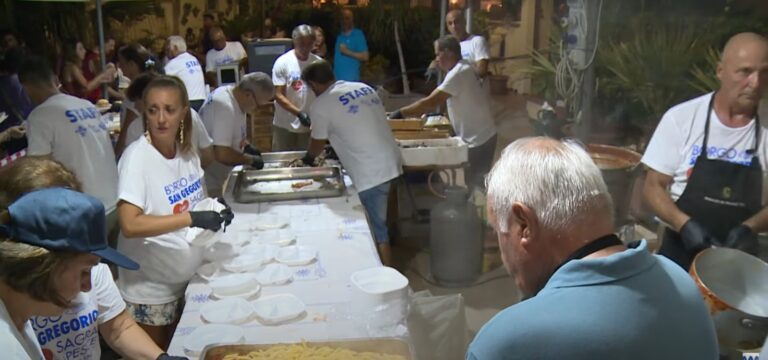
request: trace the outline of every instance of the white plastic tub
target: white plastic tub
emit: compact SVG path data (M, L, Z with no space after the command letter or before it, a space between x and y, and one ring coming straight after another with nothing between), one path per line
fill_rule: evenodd
M454 137L453 138L443 139L402 140L397 140L402 156L404 166L451 166L460 165L468 161L468 146L460 137Z
M350 280L356 290L354 297L354 311L360 314L368 327L381 328L395 326L400 323L404 322L408 309L408 279L393 268L387 267L376 267L352 273Z

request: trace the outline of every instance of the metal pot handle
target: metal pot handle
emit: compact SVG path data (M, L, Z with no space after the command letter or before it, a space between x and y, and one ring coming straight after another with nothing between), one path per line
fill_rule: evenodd
M768 324L766 324L762 322L747 318L742 318L740 322L742 326L743 327L750 330L764 331L768 331Z

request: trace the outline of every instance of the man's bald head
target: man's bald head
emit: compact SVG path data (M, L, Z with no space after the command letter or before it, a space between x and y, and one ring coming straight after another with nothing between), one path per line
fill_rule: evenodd
M446 25L448 30L450 34L457 38L459 41L464 40L467 34L466 29L466 20L463 11L456 9L449 11L446 15Z
M758 34L746 32L737 34L730 38L724 47L720 62L717 68L717 75L721 85L718 93L718 97L726 102L730 112L753 116L758 103L764 92L768 83L768 39Z
M226 45L227 40L223 30L219 27L215 26L209 30L209 36L216 50L223 50Z

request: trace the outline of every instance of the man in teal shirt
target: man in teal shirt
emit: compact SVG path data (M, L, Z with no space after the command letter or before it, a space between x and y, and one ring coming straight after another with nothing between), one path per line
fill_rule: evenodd
M337 80L356 81L360 81L360 70L361 62L368 61L369 57L367 42L365 36L361 30L354 27L354 17L351 9L342 9L342 31L337 37L335 45L334 60L334 74Z

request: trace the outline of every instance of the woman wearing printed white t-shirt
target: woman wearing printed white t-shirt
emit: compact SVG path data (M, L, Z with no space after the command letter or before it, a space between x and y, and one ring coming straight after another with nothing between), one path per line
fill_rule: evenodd
M90 270L91 291L81 292L63 312L55 315L37 316L29 321L46 360L59 359L99 359L101 351L99 336L116 352L129 359L164 360L182 359L163 354L163 352L135 322L125 310L125 305L115 284L109 267L104 264L98 264ZM30 157L16 162L3 173L3 179L0 183L1 192L0 199L0 208L8 207L7 202L14 201L23 194L44 188L63 187L80 191L80 185L74 174L55 161L37 157Z
M131 123L126 130L125 139L126 145L129 145L140 138L145 132L145 128L143 116L144 106L142 98L145 89L149 82L158 76L157 74L150 72L141 75L134 80L126 91L126 96L134 105L139 115ZM201 161L201 166L205 169L214 159L213 148L211 147L213 141L207 132L200 116L194 109L190 109L192 120L192 145L198 153Z
M184 290L202 256L199 249L190 247L185 238L187 227L196 227L217 231L232 219L230 211L189 211L206 198L200 161L191 144L191 116L185 87L178 78L162 76L150 81L144 92L145 121L148 127L145 134L127 148L119 163L118 210L121 227L118 248L140 261L140 271L120 271L118 285L131 315L162 349L167 347L180 314Z

